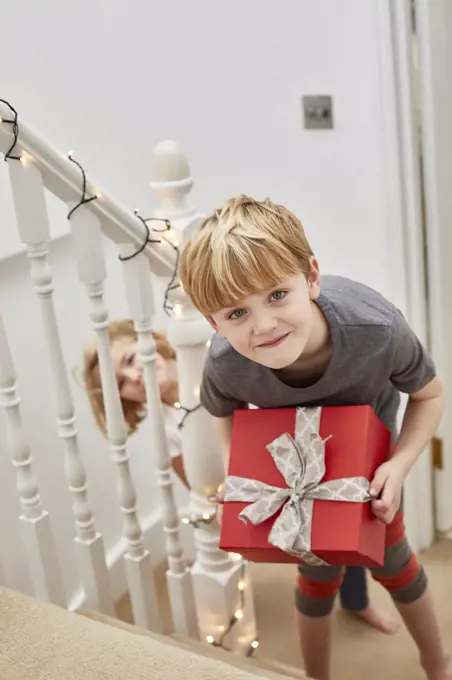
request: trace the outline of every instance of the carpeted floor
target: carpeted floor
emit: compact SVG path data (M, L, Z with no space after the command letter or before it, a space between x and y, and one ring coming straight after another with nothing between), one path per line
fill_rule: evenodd
M382 680L426 680L419 667L416 650L407 633L403 629L394 636L387 636L344 614L338 609L335 615L334 646L333 658L334 680ZM260 642L259 655L299 668L301 664L294 627L293 596L295 577L294 567L289 565L254 565L250 566L253 585ZM446 644L452 648L452 540L442 540L420 557L428 574ZM388 609L394 607L383 588L371 581L370 590L372 600L377 604ZM126 597L118 606L118 617L131 622L130 606ZM164 584L164 569L159 572L158 579ZM171 623L166 615L167 631ZM168 613L168 604L162 608ZM161 603L167 603L164 595Z

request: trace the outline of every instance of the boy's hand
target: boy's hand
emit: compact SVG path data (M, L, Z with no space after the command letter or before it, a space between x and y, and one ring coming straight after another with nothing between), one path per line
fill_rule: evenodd
M378 468L370 485L370 494L375 500L371 500L371 505L374 515L387 524L391 523L400 506L403 484L405 480L405 476L401 469L399 464L394 460L389 460Z

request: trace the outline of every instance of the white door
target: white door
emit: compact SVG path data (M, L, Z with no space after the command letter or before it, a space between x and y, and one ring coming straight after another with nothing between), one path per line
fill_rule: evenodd
M452 0L415 0L414 5L418 52L420 109L421 114L423 171L424 178L423 185L425 200L425 226L427 250L428 309L431 349L445 387L446 397L446 408L438 434L442 449L442 469L434 469L435 493L435 524L438 532L450 532L452 525L452 294L452 37Z
M424 453L410 475L406 485L405 508L408 534L414 548L418 550L429 547L434 540L435 531L448 532L452 527L452 354L452 40L447 44L446 33L452 34L452 0L376 0L378 15L376 27L379 32L379 43L385 137L385 173L387 177L388 214L393 234L392 265L401 268L404 282L394 296L420 338L431 350L446 391L446 410L433 447ZM432 453L439 441L442 447L441 470L434 467Z
M392 28L390 44L382 41L380 49L391 54L394 80L394 108L397 112L397 132L392 133L399 160L399 170L393 169L394 192L402 207L401 222L404 226L402 242L396 239L405 273L406 312L414 329L431 350L446 392L446 410L431 450L441 453L433 465L433 455L424 455L415 468L407 486L407 522L411 540L418 549L429 547L434 537L433 529L442 533L450 532L452 526L452 367L452 41L446 37L452 30L452 2L448 0L401 0L397 3L387 0L376 0ZM390 67L386 60L386 76L389 82ZM391 100L389 96L386 106L389 116Z
M411 325L424 344L428 343L428 322L422 208L417 126L415 114L415 96L412 69L413 60L410 0L374 0L375 14L375 28L378 33L379 65L381 93L383 171L386 185L387 218L392 237L388 254L391 268L395 271L391 300L403 311ZM431 545L434 537L433 480L430 458L427 450L413 468L405 485L405 517L408 536L413 549L418 551Z

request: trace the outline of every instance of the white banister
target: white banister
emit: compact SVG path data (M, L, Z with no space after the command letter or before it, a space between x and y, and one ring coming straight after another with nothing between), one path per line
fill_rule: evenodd
M171 229L159 238L147 240L146 225L134 212L111 198L75 161L60 153L34 132L4 104L0 101L0 153L5 154L14 142L14 153L21 161L11 160L11 177L17 188L18 220L32 265L32 278L40 303L54 377L54 390L60 434L66 440L67 470L73 495L77 529L86 545L95 531L84 495L86 476L75 448L76 436L72 402L59 339L52 299L52 277L47 258L47 219L42 208L43 186L73 209L70 221L79 276L89 296L91 325L97 337L101 380L104 394L108 437L117 474L126 548L125 563L135 623L159 631L160 620L149 551L145 549L143 535L137 515L135 487L130 473L126 431L109 342L108 313L104 299L105 266L102 234L120 246L142 247L154 275L171 283L171 293L165 297L165 311L170 312L168 335L178 354L180 399L182 407L189 410L182 429L184 463L191 488L190 515L205 518L214 510L208 499L224 478L223 462L209 415L199 406L199 388L206 350L211 334L209 325L194 308L178 286L177 262L180 246L203 216L186 201L193 184L187 160L175 142L165 142L157 147L154 154L151 187L161 203L153 214L157 219L171 219ZM176 626L195 637L191 581L201 637L218 638L240 604L240 614L225 643L231 647L246 647L256 636L252 591L239 560L219 550L219 528L215 520L194 528L197 558L188 574L180 545L178 521L169 476L169 463L162 432L159 427L155 442L158 459L158 480L162 493L169 563L168 582ZM145 292L132 310L140 340L142 359L146 367L146 385L151 418L157 413L153 362L154 346L151 340L149 292ZM46 516L41 509L38 491L34 489L32 498L24 495L28 518L30 507L44 529ZM128 270L141 291L145 291L143 256ZM16 414L15 392L7 381L4 396L10 413ZM30 464L21 444L13 450L22 467ZM87 205L80 204L84 184L87 196L94 199ZM246 587L245 606L241 595L245 581ZM21 476L21 483L29 495L29 488ZM18 425L15 419L12 431L17 434ZM44 226L32 224L44 218ZM103 569L98 560L96 570Z
M91 306L90 313L91 324L97 338L101 381L105 407L107 432L118 477L118 490L123 518L123 527L126 544L126 551L124 557L134 620L137 625L158 632L161 628L155 584L149 550L144 548L143 534L137 515L135 486L132 479L126 442L127 437L124 419L111 351L108 328L109 324L108 312L104 299L104 282L106 278L106 266L102 241L102 232L99 218L91 211L91 204L77 209L71 217L74 251L77 262L80 281L85 285Z
M153 301L148 259L141 253L135 256L136 249L134 245L127 244L120 247L125 285L129 311L138 335L138 345L144 370L144 380L146 389L148 418L150 425L149 439L156 464L157 483L161 492L161 505L168 561L167 581L173 621L175 632L197 638L199 634L191 574L184 558L180 532L180 526L177 507L174 496L169 450L164 425L155 367L156 347L152 332Z
M7 439L16 472L17 486L22 513L19 519L23 543L33 585L34 594L39 598L61 606L67 606L53 535L49 514L43 509L40 496L38 482L34 473L31 451L24 432L20 409L20 399L16 390L16 378L10 350L2 318L0 317L0 402L5 411Z
M241 562L219 549L219 528L217 522L201 524L195 529L196 557L192 573L201 638L217 639L239 607L238 588L242 578ZM219 446L209 414L200 407L189 414L182 429L182 444L184 465L191 490L190 512L195 519L210 514L213 508L207 497L215 494L224 477L224 468ZM193 306L179 286L169 294L173 309L168 326L168 338L177 351L180 402L183 408L192 409L199 404L199 389L207 347L212 333L209 324ZM153 163L152 189L162 201L162 205L153 216L170 220L172 229L167 236L172 242L181 244L187 238L203 216L184 201L193 184L187 160L175 142L164 142L155 149ZM256 637L256 629L252 588L247 577L245 606L225 642L229 647L246 648Z
M51 144L41 137L28 125L22 120L19 110L18 123L18 140L13 154L36 162L41 171L45 188L66 203L74 203L79 201L81 193L81 176L79 168L64 154L55 149ZM127 241L139 246L143 241L143 225L133 212L111 197L87 173L87 191L91 194L100 194L102 198L93 202L90 206L91 211L100 218L103 232L108 238L116 243L121 244ZM167 276L171 270L173 254L170 247L156 247L152 243L147 245L145 251L150 261L152 269L157 276ZM5 121L13 120L12 111L0 101L0 154L6 154L14 141L14 129L12 124Z
M27 160L23 162L9 161L9 170L20 239L26 246L27 254L31 261L31 276L40 304L41 317L45 333L51 373L53 398L59 433L64 446L66 474L72 496L72 504L76 531L75 544L82 585L85 593L85 606L113 616L114 608L102 535L96 531L94 518L88 501L86 473L79 449L75 414L53 300L54 284L49 262L49 227L41 173L32 161Z

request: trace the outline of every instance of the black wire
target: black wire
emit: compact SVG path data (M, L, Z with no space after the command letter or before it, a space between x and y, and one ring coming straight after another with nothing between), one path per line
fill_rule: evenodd
M165 223L165 229L159 229L151 228L156 233L165 233L171 229L171 224L170 220L162 218L149 218L145 219L139 215L138 209L133 212L144 226L146 232L144 241L138 249L130 255L126 256L119 256L119 261L127 261L132 259L145 250L148 243L160 243L164 241L174 250L176 257L172 275L164 294L163 309L166 315L170 317L174 307L169 302L169 294L180 287L179 283L175 283L177 278L179 265L180 253L178 246L173 243L167 238L161 237L160 240L150 238L150 230L147 222L156 221L160 221Z
M151 218L148 220L144 220L138 213L135 209L134 213L136 217L140 220L144 227L146 231L146 235L144 240L141 246L135 252L130 255L126 256L118 256L120 261L128 261L134 258L139 254L144 251L148 243L159 243L162 241L159 239L154 239L150 238L150 231L147 222L155 218ZM169 222L166 219L165 222ZM166 228L170 229L170 226Z
M118 255L119 261L128 261L134 258L139 254L144 251L148 243L160 243L164 241L172 247L176 254L176 259L172 276L165 292L164 299L163 308L166 314L170 316L173 308L168 301L168 297L170 292L180 287L179 284L174 285L177 277L178 271L180 253L179 248L168 239L162 237L159 239L154 239L150 238L150 230L147 222L156 221L160 221L165 223L165 229L152 229L157 233L163 233L171 229L171 224L170 220L161 218L150 218L144 219L139 213L138 209L135 209L134 214L144 226L146 234L142 244L135 252L130 255L124 256ZM202 404L197 404L194 408L189 408L182 406L177 407L185 413L178 425L178 429L182 429L186 419L189 415L200 408Z
M216 511L210 514L208 520L203 517L199 517L195 519L192 519L188 518L188 523L198 529L200 525L210 525L214 520L216 517L217 513Z
M189 415L197 410L202 406L201 404L197 404L196 406L190 409L182 406L179 407L179 410L183 410L185 413L183 417L179 423L178 424L178 429L182 429L184 425L185 421L188 416Z
M177 289L180 287L180 283L175 284L178 275L178 271L180 255L180 251L177 245L173 244L169 239L163 238L164 242L165 241L172 247L176 254L176 258L173 273L169 283L165 291L163 305L164 312L170 317L173 309L172 305L168 302L169 295L172 291Z
M223 644L225 638L230 632L234 626L240 619L237 618L234 613L231 617L229 621L228 627L222 632L218 640L214 640L211 644L216 647L221 647L226 649ZM245 604L245 594L244 590L239 590L240 598L238 606L236 610L244 610ZM239 581L244 581L246 573L246 563L243 559L241 566L239 577ZM250 657L253 652L251 652L246 654Z
M97 200L98 196L94 196L88 197L86 195L87 186L86 175L84 169L80 163L72 157L72 154L68 154L69 160L77 166L80 170L82 174L82 195L79 203L74 206L68 213L67 218L69 220L76 210L82 206L95 200Z
M13 127L14 140L11 146L5 155L4 160L6 163L9 159L21 161L21 157L16 155L12 155L12 151L13 152L18 142L19 131L18 122L18 113L10 103L4 99L0 99L0 103L1 102L7 106L13 114L14 117L13 120L3 119L2 120L3 123L11 124Z
M163 233L170 230L171 228L171 223L169 219L160 218L156 217L144 219L140 217L140 218L143 222L147 224L147 222L152 221L160 221L165 223L165 228L163 229L156 229L152 226L152 230L157 233Z

